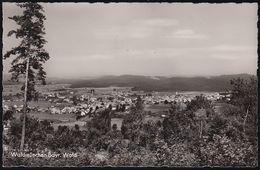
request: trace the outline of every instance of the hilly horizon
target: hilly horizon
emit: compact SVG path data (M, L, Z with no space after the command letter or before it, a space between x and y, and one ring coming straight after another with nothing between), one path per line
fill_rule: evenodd
M230 89L230 80L239 77L244 79L248 79L253 76L256 77L255 75L245 74L236 74L232 75L225 75L205 77L203 76L189 77L177 76L173 77L155 76L128 75L115 76L109 75L111 76L104 76L92 79L86 80L77 81L72 83L71 88L94 87L109 87L113 86L118 87L133 87L133 90L154 91L212 91L224 91Z
M230 80L239 77L244 79L248 79L253 76L253 78L257 76L245 73L236 74L213 76L195 76L191 77L185 76L174 76L170 77L166 76L154 76L132 75L128 74L116 76L116 75L95 76L91 76L78 78L57 78L51 77L47 78L47 84L52 82L58 84L71 84L70 88L79 88L88 87L101 88L114 86L115 87L133 87L133 90L154 91L225 91L230 89ZM10 81L10 75L3 75L4 84L14 84Z

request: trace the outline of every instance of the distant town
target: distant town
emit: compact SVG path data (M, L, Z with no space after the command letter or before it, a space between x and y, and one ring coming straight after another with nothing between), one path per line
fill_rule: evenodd
M84 117L92 117L96 113L103 111L107 108L111 107L115 118L119 115L129 114L130 108L133 107L137 99L137 96L141 96L148 111L149 109L157 106L161 106L161 108L168 108L172 104L177 104L181 106L184 111L187 103L192 101L196 96L201 95L214 103L219 102L225 102L230 100L230 92L159 92L132 91L130 87L126 88L122 87L94 88L69 88L68 85L57 84L46 85L39 94L37 98L31 106L29 103L28 109L37 116L41 113L50 114L71 114L76 116L78 121ZM23 113L23 97L20 93L14 94L11 93L11 89L12 85L6 85L4 92L6 95L3 96L4 111L13 110L18 113ZM168 115L165 112L155 116L158 117L164 117Z
M142 96L145 104L148 105L165 104L180 103L184 104L191 101L193 99L199 94L202 95L211 101L219 101L223 100L230 101L230 92L175 92L175 94L162 94L158 92L145 93L144 91L131 91L131 88L112 88L108 88L108 92L104 92L102 97L100 93L95 94L95 89L87 88L79 89L79 91L85 90L85 94L77 95L76 89L70 89L62 87L64 88L49 92L45 92L39 95L37 102L43 101L47 101L51 103L51 107L46 108L46 109L34 107L29 107L29 109L34 110L40 112L45 112L50 111L51 114L63 114L67 113L74 114L80 112L80 115L84 116L101 110L107 108L111 105L112 110L124 110L124 112L128 113L129 109L133 105L137 98L137 94ZM4 109L7 110L9 109L8 103L19 102L23 102L22 96L18 94L14 95L3 96ZM13 106L17 112L21 112L23 108L23 105L18 105L14 104ZM65 104L71 105L76 102L76 106L65 106ZM113 89L110 92L109 89Z

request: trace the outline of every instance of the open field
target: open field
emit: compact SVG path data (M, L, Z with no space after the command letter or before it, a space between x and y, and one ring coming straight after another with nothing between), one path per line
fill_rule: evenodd
M86 123L86 121L78 121L76 120L76 116L73 114L53 114L45 113L39 112L41 113L33 112L29 112L29 115L32 117L36 118L40 120L46 120L51 121L54 128L55 129L57 129L59 125L60 126L67 126L71 128L73 128L77 123L81 129L82 129L86 128L84 126ZM20 117L22 113L15 113L15 117L18 118Z
M76 116L72 114L52 114L45 112L29 112L28 114L33 117L38 118L40 120L49 120L55 122L61 122L74 121L76 120ZM15 113L15 117L20 117L22 113Z
M59 89L63 88L67 88L71 85L69 84L49 84L45 85L36 85L36 90L42 93L48 92ZM3 85L3 95L2 93L3 97L5 95L21 93L21 90L22 84L17 84L19 85Z
M171 107L171 105L169 104L158 104L154 105L145 105L144 110L149 112L150 111L153 113L159 113L157 112L163 113L161 112L168 111Z
M121 129L122 124L123 120L123 118L112 118L111 121L111 127L114 123L115 124L117 125L117 129Z
M9 94L14 95L18 93L21 93L21 89L22 85L3 85L3 87L2 96L11 95Z
M58 129L58 126L68 126L69 128L73 128L76 126L74 125L79 125L80 130L82 130L86 129L86 122L84 121L74 121L72 122L68 122L58 123L54 123L53 126L55 130Z
M55 105L55 103L52 103L48 101L40 100L42 101L35 102L37 101L32 101L28 102L28 106L30 107L34 107L47 108L53 106L51 105ZM9 106L11 106L18 105L16 106L22 105L25 103L22 101L6 101L3 103Z
M152 116L146 115L144 120L145 122L150 121L155 121L153 122L161 121L161 123L164 119L164 118L157 116Z

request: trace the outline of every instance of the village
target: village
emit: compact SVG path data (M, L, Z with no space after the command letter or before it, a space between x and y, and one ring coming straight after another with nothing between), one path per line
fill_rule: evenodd
M82 116L91 115L98 112L102 111L106 108L111 107L113 111L118 112L129 113L131 106L133 106L138 95L140 95L144 102L145 106L150 106L155 105L166 104L179 103L184 105L189 102L197 96L201 95L205 96L208 100L213 101L218 101L224 99L229 101L230 94L226 93L212 92L171 92L165 93L155 92L133 91L129 88L121 88L115 87L99 89L89 88L74 89L68 88L64 88L57 89L50 91L41 92L36 102L37 106L28 106L28 110L36 112L46 112L50 114L74 114ZM21 113L23 110L23 99L17 95L15 95L10 98L3 96L3 106L4 111L12 109L16 112ZM44 102L49 104L47 105L49 106L41 107L40 103ZM20 105L17 103L21 103Z

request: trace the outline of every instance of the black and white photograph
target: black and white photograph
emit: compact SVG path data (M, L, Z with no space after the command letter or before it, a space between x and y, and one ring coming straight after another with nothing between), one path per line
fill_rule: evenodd
M197 3L187 2L183 3L133 2L108 3L100 2L93 3L87 2L23 2L2 2L2 167L254 167L258 167L258 44L258 2L226 3Z

